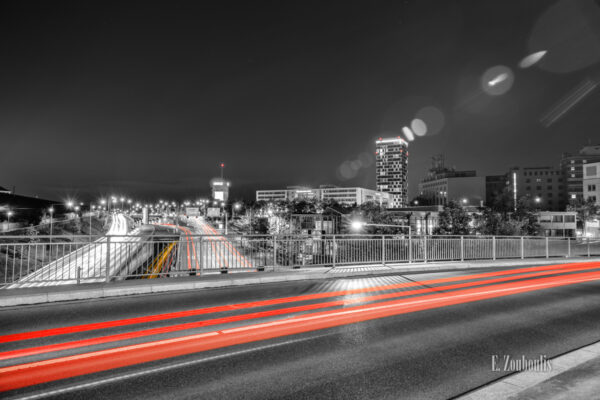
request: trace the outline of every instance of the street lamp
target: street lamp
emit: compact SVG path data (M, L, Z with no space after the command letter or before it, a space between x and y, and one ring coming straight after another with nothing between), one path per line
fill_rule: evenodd
M13 214L13 211L8 210L6 214L7 214L7 230L11 229L10 228L10 218Z
M391 224L379 224L367 223L360 221L356 220L351 222L351 226L353 230L358 231L367 226L382 227L406 228L408 228L409 234L409 238L411 237L412 229L410 225L406 225L398 224L399 225Z
M48 210L48 211L50 215L50 242L52 241L53 229L53 218L54 208L52 207L51 206Z
M89 217L89 234L90 242L91 244L92 230L92 211L95 210L96 206L92 204L90 204Z

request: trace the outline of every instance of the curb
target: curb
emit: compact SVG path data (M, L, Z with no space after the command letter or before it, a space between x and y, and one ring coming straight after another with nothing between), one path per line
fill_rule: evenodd
M550 359L552 370L547 372L524 371L511 374L507 377L491 383L455 398L458 400L482 400L494 398L509 398L514 396L518 396L520 392L524 391L595 358L600 357L600 341L592 344Z
M86 287L74 285L57 286L45 288L25 289L10 289L0 290L0 308L58 302L147 294L241 286L308 280L324 280L365 276L376 276L434 272L445 270L464 270L482 268L495 268L541 265L552 265L568 263L578 263L600 261L600 258L586 258L584 259L558 259L502 260L479 262L446 262L426 264L380 264L353 266L323 267L318 271L302 270L276 275L250 276L236 277L237 273L218 277L218 279L204 279L172 278L158 279L156 283L140 284L138 280L124 281L108 284L88 284L92 287ZM249 274L263 274L257 272Z

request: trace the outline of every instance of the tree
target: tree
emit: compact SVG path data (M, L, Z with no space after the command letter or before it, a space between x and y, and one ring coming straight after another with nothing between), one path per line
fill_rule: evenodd
M600 207L591 199L589 198L584 201L580 200L570 203L567 207L567 211L577 211L577 219L583 223L592 217L597 216L600 212Z
M517 209L511 216L514 221L517 228L516 230L516 234L526 236L536 236L540 234L541 228L539 223L537 214L534 210L533 205L530 199L521 198L517 205Z
M466 235L470 233L470 227L471 217L460 205L453 201L452 201L439 213L438 222L438 227L434 230L434 234L447 235Z
M476 231L481 234L487 235L514 236L512 235L535 236L539 234L541 228L538 222L537 216L533 208L530 200L526 198L522 198L518 203L516 212L497 211L491 208L486 208L478 215L475 218Z

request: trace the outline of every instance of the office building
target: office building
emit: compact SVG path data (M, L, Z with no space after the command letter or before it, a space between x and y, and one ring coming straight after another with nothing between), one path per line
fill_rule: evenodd
M465 205L478 206L482 206L486 197L486 178L476 176L476 171L458 171L453 168L445 168L443 155L437 155L433 157L432 166L428 172L427 176L419 183L419 196L429 199L429 203L436 205L445 205L452 201Z
M391 200L390 207L395 208L405 207L408 202L408 185L407 178L408 148L408 143L399 137L395 138L379 138L376 142L376 179L377 191L391 194Z
M284 190L256 190L256 201L315 201L313 200L324 201L330 200L345 205L360 205L367 202L374 202L388 208L392 196L388 193L379 192L369 189L357 187L344 188L331 185L322 185L318 188L313 188L302 186L290 186Z
M586 164L583 168L583 198L586 202L590 200L594 202L596 205L600 206L600 162Z
M566 205L565 184L563 175L560 169L545 166L543 167L527 167L523 168L515 167L510 170L509 175L509 189L513 203L513 205L522 198L529 199L536 208L549 211L563 211Z
M586 164L600 162L600 145L590 145L582 148L579 153L574 155L567 153L563 154L561 161L561 168L563 176L566 185L565 190L566 194L565 203L580 203L584 201L583 178L583 168Z

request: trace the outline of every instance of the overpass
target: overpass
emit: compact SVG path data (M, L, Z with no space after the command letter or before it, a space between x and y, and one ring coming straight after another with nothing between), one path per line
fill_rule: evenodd
M316 236L286 235L222 235L201 218L187 218L184 225L168 223L141 226L131 231L124 215L116 215L107 236L91 239L87 236L51 237L36 237L16 236L0 238L0 282L7 288L83 283L106 282L126 279L193 276L240 272L282 271L299 268L377 265L410 264L456 261L530 259L561 259L575 257L591 257L600 255L600 241L589 239L542 237L480 236L342 235Z

